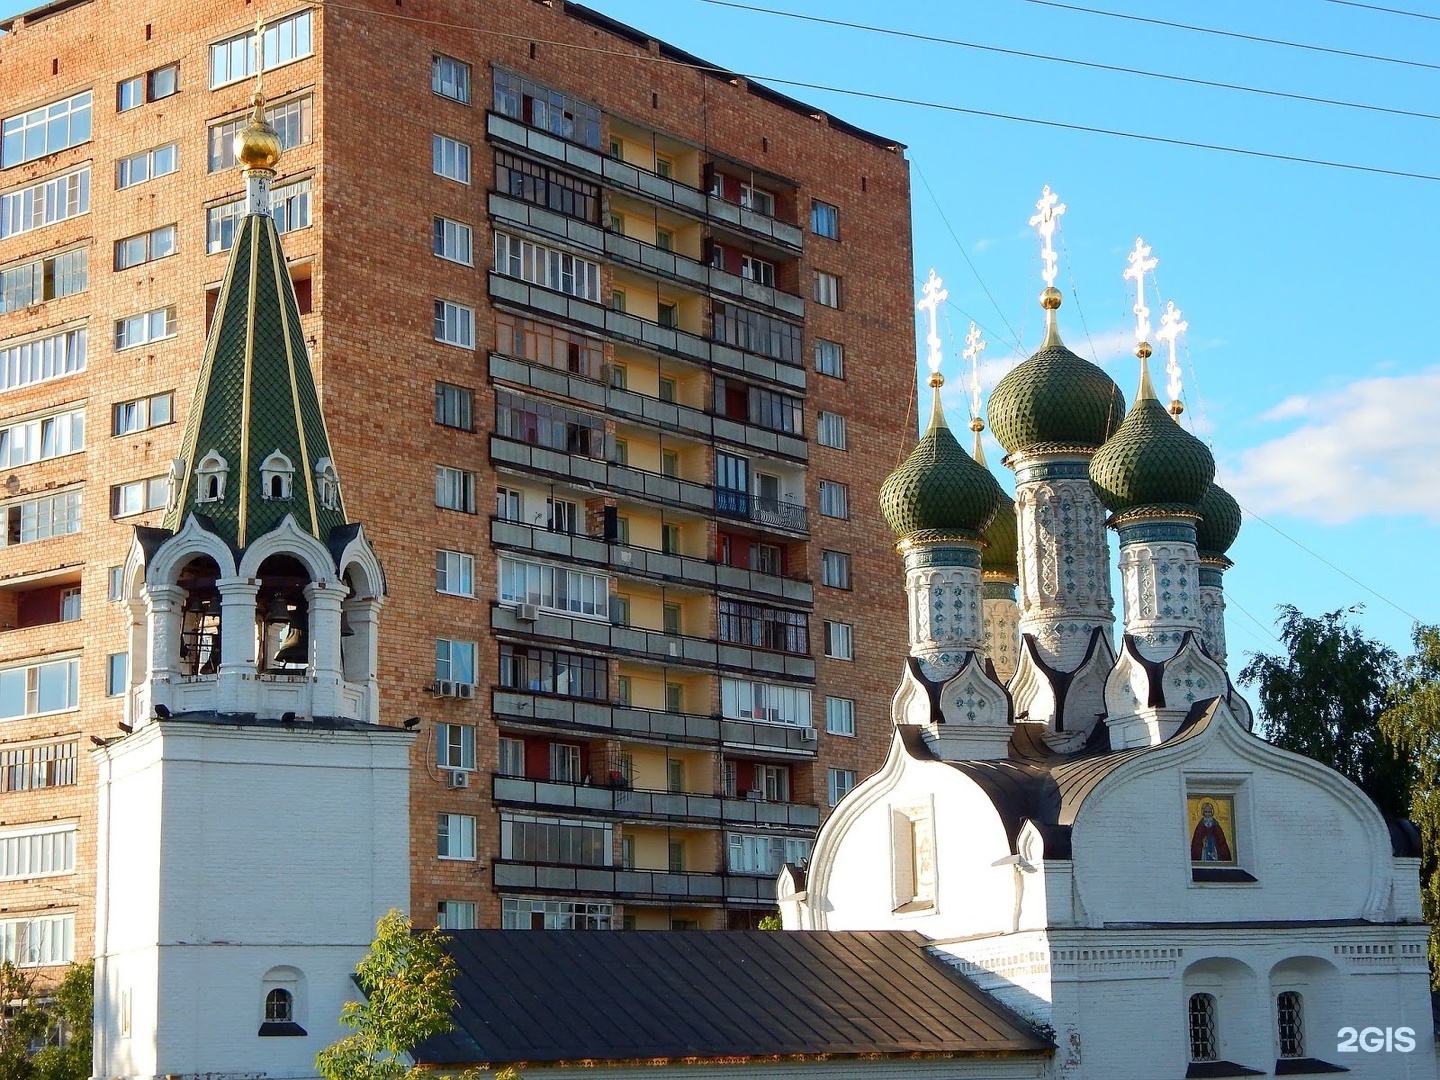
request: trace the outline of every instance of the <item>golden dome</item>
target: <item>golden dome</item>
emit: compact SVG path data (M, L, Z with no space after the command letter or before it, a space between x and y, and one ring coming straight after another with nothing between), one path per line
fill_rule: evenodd
M247 170L264 170L273 172L281 156L283 148L277 132L264 119L263 96L257 91L253 99L253 109L250 120L234 137L234 148L237 161Z

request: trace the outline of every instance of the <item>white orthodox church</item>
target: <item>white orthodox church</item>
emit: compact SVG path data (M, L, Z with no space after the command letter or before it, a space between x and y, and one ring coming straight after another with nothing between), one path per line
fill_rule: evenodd
M1149 326L1142 281L1154 262L1139 241L1127 276L1137 279L1138 395L1128 411L1113 380L1064 346L1056 324L1061 295L1053 286L1055 200L1047 188L1036 215L1046 255L1046 341L994 388L988 417L1017 481L1014 504L982 463L977 416L974 457L959 446L942 416L934 276L927 292L935 406L927 433L882 489L882 510L897 536L909 602L910 649L893 702L894 735L886 764L846 796L821 829L808 868L782 872L780 902L786 930L912 930L927 937L933 951L1046 1032L1057 1044L1049 1075L1068 1080L1120 1080L1331 1073L1386 1080L1436 1077L1416 834L1410 823L1388 823L1361 790L1327 767L1269 744L1253 732L1251 710L1226 678L1222 575L1241 520L1236 501L1214 484L1213 456L1156 397L1147 371ZM1124 619L1115 643L1108 527L1118 533ZM1179 313L1170 307L1160 335L1173 352Z

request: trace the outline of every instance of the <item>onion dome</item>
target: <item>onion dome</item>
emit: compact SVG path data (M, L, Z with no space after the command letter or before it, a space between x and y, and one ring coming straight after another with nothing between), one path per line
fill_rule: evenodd
M1202 519L1197 526L1197 550L1203 556L1224 556L1237 537L1242 523L1242 513L1237 501L1224 489L1212 482L1197 507Z
M1141 381L1135 402L1117 431L1092 458L1089 468L1090 483L1101 503L1116 516L1140 511L1198 513L1198 505L1212 484L1215 468L1211 452L1199 439L1182 429L1156 396L1148 372L1149 347L1143 343L1137 350L1141 358Z
M905 460L883 483L880 494L881 512L898 540L933 539L963 535L978 540L995 515L998 481L960 446L945 421L938 391L944 380L938 373L931 376L930 384L934 390L934 404L928 429Z
M989 425L1008 453L1075 447L1098 448L1117 430L1125 411L1125 400L1117 385L1103 370L1070 351L1059 338L1055 313L1062 300L1058 289L1047 287L1040 298L1047 317L1047 337L1037 352L1005 376L992 393L989 405Z
M264 96L257 90L252 100L253 108L249 122L237 132L234 138L234 148L237 161L247 170L263 170L273 172L281 156L283 148L278 133L264 118Z
M982 573L1012 582L1018 579L1018 530L1014 501L997 481L995 481L996 511L994 517L982 534L987 546L982 550ZM973 457L991 475L984 454L980 433L984 423L977 417L970 424L975 433Z

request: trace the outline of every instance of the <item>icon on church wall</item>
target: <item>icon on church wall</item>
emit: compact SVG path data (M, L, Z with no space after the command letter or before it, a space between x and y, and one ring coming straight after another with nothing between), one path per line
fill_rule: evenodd
M1188 796L1188 817L1190 829L1190 854L1192 863L1198 865L1235 865L1234 800L1232 795L1192 794Z

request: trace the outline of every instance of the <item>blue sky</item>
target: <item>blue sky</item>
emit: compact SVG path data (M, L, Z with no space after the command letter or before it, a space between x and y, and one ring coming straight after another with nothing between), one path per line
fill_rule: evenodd
M932 265L945 278L951 300L942 318L953 423L964 424L960 352L971 317L986 329L986 389L1041 339L1039 243L1026 223L1043 184L1055 189L1068 206L1059 234L1062 332L1073 349L1102 363L1131 398L1137 381L1124 258L1141 234L1160 260L1149 302L1157 321L1164 299L1174 299L1191 325L1182 352L1189 426L1213 445L1222 478L1248 512L1227 580L1232 671L1254 650L1275 650L1274 611L1285 602L1312 613L1364 604L1363 630L1404 651L1414 619L1440 621L1440 584L1430 563L1440 514L1440 364L1433 354L1437 181L1385 176L1140 141L843 95L777 83L777 88L908 145L912 164L916 289ZM735 71L1045 120L1440 176L1440 121L1170 82L804 22L695 0L590 0L601 11ZM1439 113L1440 71L1213 36L1096 15L1027 0L878 5L866 0L757 0L759 6L1014 50L1398 109ZM1440 18L1409 18L1327 0L1171 2L1160 8L1133 0L1087 0L1107 10L1426 63L1440 54ZM1394 0L1387 5L1421 11L1428 0ZM0 16L34 6L0 0ZM991 466L1011 485L992 444Z

